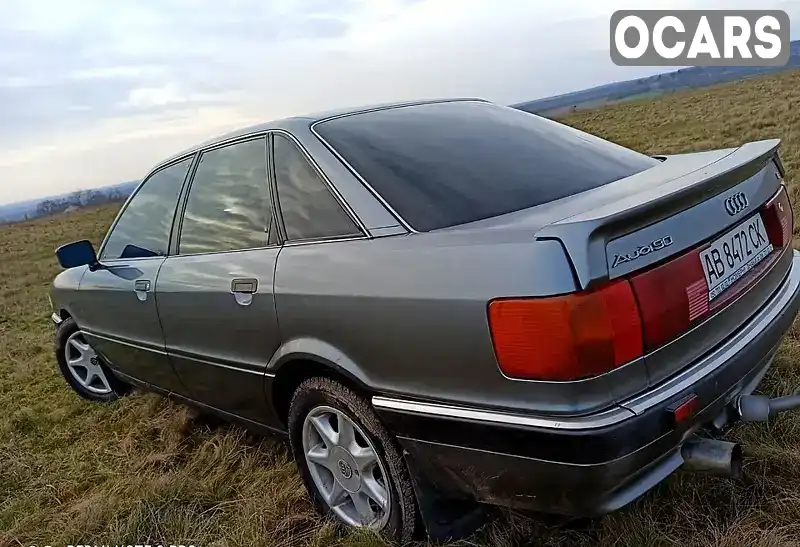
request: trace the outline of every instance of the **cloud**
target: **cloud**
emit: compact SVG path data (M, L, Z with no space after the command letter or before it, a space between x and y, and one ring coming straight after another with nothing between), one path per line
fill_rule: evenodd
M131 66L96 66L88 68L74 70L68 73L67 78L73 80L82 80L113 79L117 78L128 79L132 79L149 78L161 75L166 72L166 68L162 66L151 65Z
M168 83L161 87L150 87L132 89L125 104L134 107L143 108L141 107L164 106L174 104L182 104L189 101L189 97L181 93L177 85L173 83Z
M617 0L609 3L592 0L331 0L137 0L64 2L60 0L6 0L0 4L0 203L138 178L155 162L181 148L238 126L293 114L357 104L442 96L479 96L501 102L521 101L657 72L654 68L615 68L608 57L608 17L617 8L743 7L746 0ZM799 0L761 3L789 10L798 18Z

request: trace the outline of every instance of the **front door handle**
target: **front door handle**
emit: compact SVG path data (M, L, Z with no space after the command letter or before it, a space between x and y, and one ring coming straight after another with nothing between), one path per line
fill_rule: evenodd
M147 300L147 294L151 288L151 284L150 280L136 280L134 286L135 291L138 299L143 302Z
M151 282L148 280L139 280L135 281L135 289L138 293L140 291L143 292L147 292L150 290Z

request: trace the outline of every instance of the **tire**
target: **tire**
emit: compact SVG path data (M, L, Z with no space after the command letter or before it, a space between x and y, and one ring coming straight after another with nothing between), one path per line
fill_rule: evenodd
M130 392L130 386L120 381L94 351L83 336L79 328L72 318L68 318L59 325L56 333L54 349L60 372L72 389L79 395L88 400L98 402L110 402ZM82 364L75 365L69 362L76 363L79 355Z
M363 397L339 383L327 378L312 378L303 382L296 390L291 400L288 421L291 449L300 471L302 479L317 509L321 514L333 517L345 525L370 528L393 540L405 543L411 540L415 527L417 512L415 496L410 477L395 440ZM355 521L370 510L365 511L365 502L375 515L375 519L369 523ZM351 438L347 433L347 419L352 425L355 433ZM314 458L325 463L313 462L306 456L307 452L315 454ZM333 507L327 500L335 497ZM325 437L320 431L329 433Z

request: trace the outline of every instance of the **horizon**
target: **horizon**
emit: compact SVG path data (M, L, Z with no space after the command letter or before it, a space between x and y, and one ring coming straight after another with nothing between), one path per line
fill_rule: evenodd
M85 188L78 188L55 194L42 195L26 198L18 201L6 202L0 201L0 211L4 208L9 207L25 205L49 199L63 198L80 191L105 190L119 186L137 184L142 181L140 177L136 179L106 183L91 187ZM525 105L529 103L568 96L597 88L634 81L652 76L676 73L692 67L669 67L670 69L663 72L657 72L648 76L631 79L610 81L586 88L571 90L563 93L521 101L507 106L516 107ZM800 44L800 39L796 40L792 40L791 43ZM210 135L209 138L215 137L220 135Z
M17 201L6 202L0 201L0 207L27 204L27 203L67 196L77 191L101 190L110 188L115 186L141 182L141 178L137 178L131 180L112 182L91 187L81 188L76 188L56 194L41 195L30 197ZM554 98L606 85L625 82L629 80L615 80L586 88L573 90L558 94L542 97L537 97L532 99L520 101L506 106L514 106L539 100ZM658 72L654 74L661 74L680 71L685 67L672 69L662 73ZM214 138L222 135L222 132L217 134L211 135L207 138ZM172 153L178 153L179 151L175 149ZM171 153L169 152L164 157L168 157Z
M141 183L141 177L136 179L106 183L91 187L83 188L77 188L56 194L41 195L27 198L18 201L6 202L0 201L0 210L7 207L20 206L39 202L50 199L64 198L76 192L98 190L107 190L119 186L135 184ZM678 72L690 67L669 67L670 69L663 72L657 72L648 76L643 76L639 78L612 81L585 88L572 90L562 93L521 101L513 104L507 105L512 107L521 106L533 102L563 97L597 88L633 81L646 77L673 73ZM209 135L209 138L214 138L222 134ZM800 39L796 40L792 40L792 43L800 43Z
M227 4L208 2L203 9L185 10L179 0L106 3L94 0L68 6L52 0L12 0L0 6L0 43L16 55L0 57L0 101L15 108L0 111L0 180L14 182L0 185L0 206L138 180L161 159L227 131L261 121L309 112L363 104L453 96L480 96L499 103L512 105L677 70L681 67L617 67L608 54L608 18L616 8L683 9L747 7L747 1L706 0L618 1L603 5L587 0L558 4L522 0L505 2L500 10L491 0L464 0L455 10L447 0L297 0L272 4L240 3L235 11ZM760 8L784 9L800 23L800 0L770 0Z
M122 186L133 185L138 185L142 179L133 179L135 180L120 181L94 187L75 189L60 193L42 196L37 196L19 201L4 203L0 202L0 212L4 207L9 207L25 205L36 203L46 200L51 200L65 198L78 192L104 191Z

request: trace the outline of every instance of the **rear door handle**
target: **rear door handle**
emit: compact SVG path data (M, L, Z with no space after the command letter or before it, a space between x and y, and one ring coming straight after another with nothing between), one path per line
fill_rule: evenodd
M258 288L258 280L253 278L238 278L231 281L231 290L238 304L245 307L251 305L255 294Z
M147 292L149 291L151 286L151 282L148 280L138 280L136 281L135 282L135 290L138 292Z
M240 278L232 280L231 285L231 292L241 294L253 294L257 292L258 286L258 280L253 278Z
M150 280L136 280L134 286L136 295L139 301L144 302L147 300L147 294L151 287L151 283Z

